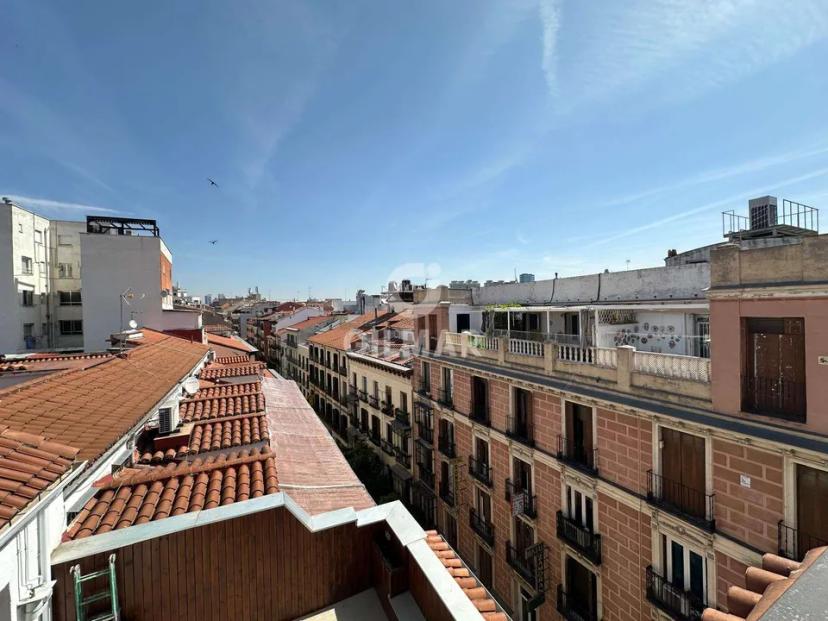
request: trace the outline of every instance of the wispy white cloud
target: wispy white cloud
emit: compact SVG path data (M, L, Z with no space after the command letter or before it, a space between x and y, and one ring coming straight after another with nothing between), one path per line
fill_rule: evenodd
M78 211L104 213L118 213L118 211L113 209L102 207L71 202L9 194L5 194L4 196L24 207L36 210L67 211Z
M679 190L694 186L720 181L747 174L759 172L773 168L784 166L805 159L828 153L828 145L818 148L789 152L782 154L753 159L732 165L706 171L679 180L673 183L657 186L602 202L597 207L607 207L628 204L662 194L672 194Z
M828 35L828 4L821 0L803 0L781 3L776 0L733 0L727 1L673 0L639 0L625 3L577 3L572 6L573 19L582 27L577 30L577 40L567 40L562 31L557 53L559 70L555 72L556 93L562 106L577 110L583 102L616 98L619 93L633 94L644 85L653 86L642 104L692 96L751 74L792 55ZM544 33L544 51L546 46L546 27Z
M605 244L646 231L660 228L677 221L685 220L698 214L731 205L739 201L743 201L748 197L761 195L770 191L794 185L801 182L828 176L828 167L823 167L804 174L785 179L771 184L766 184L746 190L723 199L707 203L697 207L686 209L667 217L642 225L623 230L595 240L584 247L593 247Z
M539 4L540 18L542 26L542 68L550 95L557 95L558 88L557 75L557 50L558 34L560 27L560 6L558 0L541 0Z

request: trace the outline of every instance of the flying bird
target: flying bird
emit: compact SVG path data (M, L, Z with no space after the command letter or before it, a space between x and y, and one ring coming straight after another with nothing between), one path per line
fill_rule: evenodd
M208 177L207 179L211 186L219 187L219 186L215 181Z
M215 245L216 244L218 240L216 239L214 240L209 240L209 242L211 245Z

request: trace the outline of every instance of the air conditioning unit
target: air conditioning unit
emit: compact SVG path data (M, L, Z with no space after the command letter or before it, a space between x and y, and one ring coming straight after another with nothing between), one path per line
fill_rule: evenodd
M178 412L177 408L171 407L167 407L163 408L160 408L158 417L159 423L159 434L168 434L173 432L178 426L179 421L178 418Z
M749 200L749 218L751 230L768 228L777 225L777 198L773 196L766 196Z

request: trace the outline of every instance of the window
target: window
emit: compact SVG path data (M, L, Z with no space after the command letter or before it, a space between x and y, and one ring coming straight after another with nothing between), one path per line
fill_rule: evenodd
M34 324L32 323L25 323L23 326L23 330L24 338L28 338L33 336L33 330Z
M61 335L79 335L83 334L82 325L82 320L62 320L58 322Z
M592 532L594 523L593 502L592 498L583 493L579 490L567 484L566 489L567 500L566 505L568 518L584 527Z
M486 549L479 544L477 547L477 570L476 574L482 583L486 588L491 590L493 586L493 570L492 557Z
M472 410L471 414L472 419L487 425L489 421L488 388L488 384L486 380L480 377L474 376L472 379Z
M24 290L21 292L22 296L22 305L25 306L30 307L34 305L34 292L30 290Z
M673 586L682 591L691 595L698 601L706 602L706 564L703 556L692 550L682 543L675 540L669 535L663 534L662 539L662 559L666 580Z
M42 245L43 241L43 232L39 230L35 230L34 233L34 238L35 244Z
M531 444L533 437L531 411L532 393L526 390L519 388L514 388L513 393L513 414L509 418L507 427L509 435L526 443Z
M33 263L32 258L23 256L21 259L21 267L23 275L29 275L33 274Z
M59 291L59 302L61 306L77 306L81 305L81 291Z
M587 619L598 618L597 593L598 592L596 575L573 557L567 555L565 563L565 581L564 590L565 594L564 607L573 617Z
M652 494L665 506L687 516L702 519L712 519L712 505L706 493L706 455L705 438L664 427L660 427L660 476L652 477Z
M403 412L407 412L408 410L408 401L407 397L408 397L407 393L401 390L400 395L400 408Z
M589 471L597 471L597 465L593 427L593 408L576 403L566 402L565 413L565 426L564 435L559 438L559 457L576 466L580 466Z
M68 263L58 263L58 278L72 278L73 272L72 264Z
M420 389L427 394L430 390L430 364L426 362L422 362L421 367Z
M58 235L58 245L63 246L71 246L72 244L72 237L68 235Z

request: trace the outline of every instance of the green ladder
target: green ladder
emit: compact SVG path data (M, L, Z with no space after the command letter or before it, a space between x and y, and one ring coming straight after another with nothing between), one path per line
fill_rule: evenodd
M69 570L73 574L76 615L77 621L120 621L115 566L115 554L109 555L108 568L83 575L81 573L79 564L74 566ZM101 591L84 597L83 590L83 583L108 575L108 590ZM87 615L87 608L91 605L108 599L110 603L110 610L91 617Z

